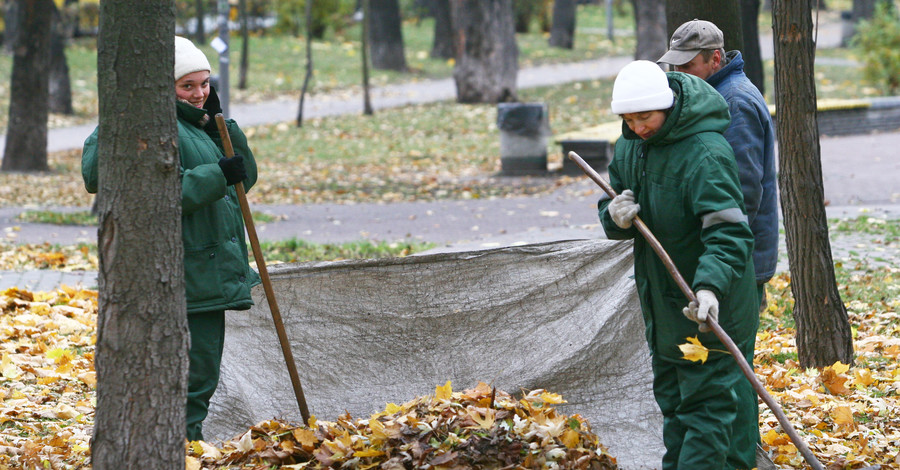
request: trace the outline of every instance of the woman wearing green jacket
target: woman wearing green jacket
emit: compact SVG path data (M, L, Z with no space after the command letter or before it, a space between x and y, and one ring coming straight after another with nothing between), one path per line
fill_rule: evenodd
M758 305L752 259L753 237L746 218L734 155L723 135L730 122L727 104L715 89L700 79L680 72L665 73L650 61L636 61L624 67L615 80L611 110L623 118L623 138L618 140L609 170L610 183L619 195L614 200L601 200L598 206L601 223L610 239L634 239L635 276L654 372L654 394L664 417L663 437L666 448L662 469L747 469L755 467L755 437L758 433L757 401L740 390L751 387L731 356L713 351L705 364L684 360L678 346L694 335L709 349L724 351L725 347L703 324L709 315L716 319L752 364ZM666 250L700 301L685 308L686 299L656 254L631 224L638 213Z
M202 440L202 423L207 415L210 400L218 384L225 332L224 310L245 310L253 306L250 289L260 282L258 274L249 267L243 220L234 184L241 182L248 191L257 180L256 163L245 136L233 120L227 120L227 128L236 153L234 158L224 159L221 139L213 116L221 111L218 98L209 81L211 68L206 56L186 38L176 37L174 77L182 191L182 231L184 246L185 280L190 343L187 412L187 439ZM98 188L97 147L98 139L96 130L85 142L82 159L82 172L87 192L96 193Z

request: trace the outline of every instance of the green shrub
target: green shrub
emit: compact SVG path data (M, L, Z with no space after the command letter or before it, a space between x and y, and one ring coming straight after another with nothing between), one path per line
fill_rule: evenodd
M857 50L864 63L863 72L866 79L876 84L889 94L895 94L900 88L900 17L889 1L880 1L876 7L876 12L872 19L858 22L856 33L852 41L853 47Z
M312 3L311 12L311 36L316 39L322 39L328 28L338 31L342 30L347 18L353 13L355 6L355 0L316 0ZM277 20L275 26L276 32L287 32L299 37L305 29L306 20L305 13L306 4L304 0L274 0L273 5Z

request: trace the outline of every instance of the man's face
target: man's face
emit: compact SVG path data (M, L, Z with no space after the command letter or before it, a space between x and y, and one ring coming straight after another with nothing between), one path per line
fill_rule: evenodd
M709 61L704 61L703 55L699 53L691 60L684 64L675 66L675 71L682 72L693 75L705 80L719 70L721 62L721 54L717 49L710 58Z

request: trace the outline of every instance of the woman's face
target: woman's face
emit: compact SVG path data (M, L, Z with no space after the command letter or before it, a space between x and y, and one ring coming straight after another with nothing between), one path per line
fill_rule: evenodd
M202 108L210 92L210 72L205 70L187 74L175 81L175 86L177 98L186 102L198 108Z
M631 130L644 140L646 140L653 136L663 125L666 119L666 114L660 110L642 112L621 114L622 118Z

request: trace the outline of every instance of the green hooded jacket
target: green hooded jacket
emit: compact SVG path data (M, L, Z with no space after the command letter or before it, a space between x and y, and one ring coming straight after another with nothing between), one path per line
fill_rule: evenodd
M676 97L673 108L660 130L645 142L623 123L623 138L617 140L614 157L609 167L610 184L617 193L631 188L640 207L638 215L660 242L694 292L704 289L714 292L719 300L719 323L743 351L752 348L755 337L759 301L757 297L752 260L753 238L747 220L733 151L722 135L730 123L728 107L721 95L703 80L684 73L668 72L668 82ZM686 338L699 335L701 343L711 349L725 349L713 333L699 333L697 324L683 316L682 309L689 303L657 255L634 227L623 230L612 221L607 209L609 199L598 203L600 219L609 239L634 239L635 278L645 320L647 341L653 354L670 361L684 361L677 345L687 343Z
M250 288L260 283L259 275L249 267L243 220L235 188L227 184L217 160L225 154L215 124L206 122L207 111L182 102L177 102L178 147L181 161L182 201L182 227L184 247L185 281L188 314L221 310L247 310L253 305ZM256 163L245 136L236 123L229 119L226 123L235 153L243 156L248 177L242 182L246 191L255 184L257 177ZM87 192L96 193L98 189L98 164L97 159L98 127L85 142L82 157L82 174Z

